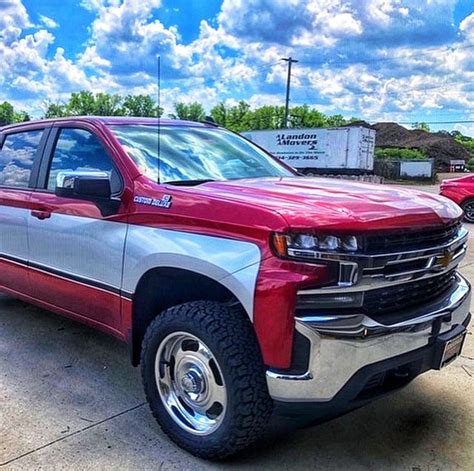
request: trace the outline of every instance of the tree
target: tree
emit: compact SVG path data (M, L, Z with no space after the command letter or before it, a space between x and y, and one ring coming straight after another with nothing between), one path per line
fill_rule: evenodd
M379 159L387 159L406 160L410 160L414 159L419 160L427 159L427 156L425 152L418 149L412 148L375 148L375 157Z
M0 126L3 126L9 124L27 121L30 121L30 117L26 112L22 111L17 111L9 102L5 101L6 102L0 103Z
M248 130L255 129L279 129L284 127L285 115L285 108L282 106L270 106L266 105L256 109L252 112L248 111L247 119L250 125Z
M291 127L296 128L305 128L307 127L312 128L323 127L327 125L327 116L320 112L315 109L312 109L307 105L300 106L292 107L289 112L290 118Z
M92 92L83 90L77 93L72 93L69 101L66 106L66 111L67 115L71 116L90 115L94 115L96 111L95 100L94 96Z
M251 120L253 112L250 111L250 105L244 101L240 101L236 106L228 107L223 103L221 103L211 109L211 116L216 123L229 129L236 132L239 132L252 129Z
M155 117L163 115L163 109L158 107L154 99L149 95L130 95L125 96L102 93L95 94L85 90L72 94L67 103L50 103L47 107L45 118L85 115ZM222 102L212 108L210 114L216 123L233 131L238 132L253 130L280 129L284 127L284 106L265 105L252 110L250 104L242 100L233 106L228 106ZM359 121L356 117L346 121L342 115L326 115L316 109L306 105L290 107L289 113L291 128L337 127L346 125L350 122ZM187 103L179 102L174 104L174 113L169 114L170 118L196 121L204 121L206 116L205 108L198 102Z
M326 120L326 126L329 127L338 127L345 126L347 123L345 119L344 119L342 115L331 115L333 116L328 116Z
M93 94L92 92L84 90L76 93L72 93L70 98L65 104L57 103L49 103L44 117L48 118L89 115L96 116L128 116L151 117L161 116L163 110L158 108L154 100L148 95L127 95L125 98L117 94L113 95L106 93L101 93Z
M44 116L46 118L54 118L63 117L67 116L67 110L65 105L64 104L56 103L48 103L50 104L45 104L47 105L47 109Z
M420 130L428 132L430 132L430 128L428 124L424 122L416 122L412 124L412 129Z
M236 106L230 107L228 111L227 122L227 127L232 130L236 132L240 132L252 129L251 121L252 115L249 104L242 100L241 99Z
M30 121L31 119L30 115L27 112L23 111L15 111L14 116L14 122L16 123Z
M473 155L474 155L474 138L464 135L459 131L457 130L453 130L450 134L458 143L462 145Z
M5 101L6 102L1 103L0 106L0 126L10 124L14 122L14 108L10 103Z
M210 114L216 123L222 126L227 127L228 110L224 103L222 102L217 105L211 109Z
M124 100L122 108L123 114L127 116L144 117L161 117L163 113L163 109L158 107L153 99L148 95L127 95Z
M99 116L119 116L123 115L122 103L123 99L120 95L112 95L105 93L97 93L95 96L95 101L92 115L93 114Z
M84 90L76 93L72 93L69 101L66 106L66 111L67 115L78 116L90 115L101 116L118 116L122 115L121 105L122 99L119 95L112 95L105 93L97 93L95 96L92 92Z
M188 103L179 102L174 105L175 109L175 113L168 115L173 119L178 119L194 121L205 121L205 112L203 107L200 103L196 102L191 103L187 104Z

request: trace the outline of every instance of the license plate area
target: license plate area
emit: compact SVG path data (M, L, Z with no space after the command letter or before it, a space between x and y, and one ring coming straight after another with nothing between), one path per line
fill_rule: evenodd
M439 336L436 341L437 345L435 359L435 369L440 369L448 365L456 359L461 354L467 331L463 326L457 326L455 329Z

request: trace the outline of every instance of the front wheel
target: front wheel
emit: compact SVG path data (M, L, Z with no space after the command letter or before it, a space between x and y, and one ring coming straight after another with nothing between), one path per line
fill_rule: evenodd
M240 310L217 302L200 301L182 304L164 311L148 327L143 343L141 360L143 381L147 398L154 415L164 432L176 443L196 456L209 459L219 459L234 454L248 446L261 436L271 413L272 402L268 394L264 367L252 325Z
M461 206L464 212L464 218L467 222L472 223L474 223L474 198L470 198L462 203Z

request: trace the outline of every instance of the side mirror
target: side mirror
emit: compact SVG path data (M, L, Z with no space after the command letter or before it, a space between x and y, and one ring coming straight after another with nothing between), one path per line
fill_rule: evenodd
M61 197L81 199L107 198L111 198L111 191L110 180L108 174L103 172L92 172L88 173L84 172L73 172L69 173L61 172L57 174L56 195Z
M58 172L55 193L57 197L68 198L91 201L95 203L103 216L109 216L116 213L120 205L120 200L112 198L111 189L110 178L108 174L104 172Z

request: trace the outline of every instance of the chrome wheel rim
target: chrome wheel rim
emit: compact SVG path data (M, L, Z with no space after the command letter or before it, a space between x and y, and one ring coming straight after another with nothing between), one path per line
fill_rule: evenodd
M463 204L463 208L465 215L466 220L470 222L474 222L474 202L471 202L464 205Z
M227 403L227 394L223 376L218 363L211 351L204 342L194 335L184 332L174 332L163 339L157 351L155 362L155 375L158 391L161 399L170 416L181 428L193 434L200 435L207 435L214 432L220 426L225 415Z

